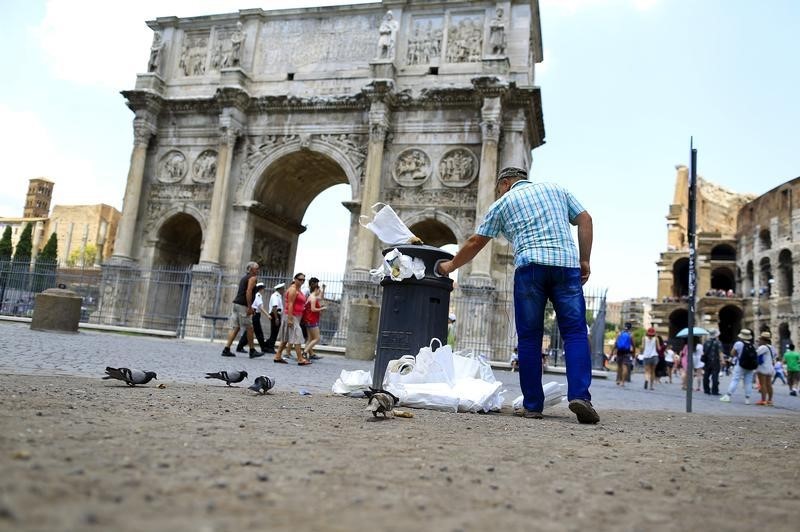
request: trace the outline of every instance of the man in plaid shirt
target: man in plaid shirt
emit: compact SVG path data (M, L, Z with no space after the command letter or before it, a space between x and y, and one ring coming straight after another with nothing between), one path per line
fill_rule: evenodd
M569 407L580 423L598 423L599 416L591 404L591 355L587 333L586 308L582 287L589 278L593 229L592 218L571 193L556 184L530 182L524 169L508 166L499 172L496 187L498 198L490 207L476 231L466 242L451 261L441 262L439 272L446 275L472 260L491 239L501 234L512 244L515 258L514 297L516 327L519 340L519 363L520 383L524 398L521 416L538 419L542 417L544 398L542 383L542 346L545 307L548 299L552 300L561 334L564 339L567 371ZM578 245L577 250L571 234L570 224L578 227Z

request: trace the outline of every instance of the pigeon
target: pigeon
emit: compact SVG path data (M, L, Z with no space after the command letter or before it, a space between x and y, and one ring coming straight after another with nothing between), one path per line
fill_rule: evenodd
M372 412L374 417L378 417L378 413L382 413L385 419L389 413L394 417L393 412L393 408L399 401L398 397L387 391L370 388L370 390L365 390L364 393L369 399L368 404L365 410Z
M106 376L102 379L115 379L123 381L130 386L145 384L153 379L157 379L156 373L151 371L132 370L128 368L120 367L122 368L105 367Z
M206 373L206 379L217 379L224 380L229 387L233 383L238 383L243 381L248 375L246 371L243 370L239 371L233 371L229 372L225 371L221 371L214 373Z
M267 393L270 389L274 387L275 383L274 379L270 378L266 376L259 376L254 380L254 384L248 387L248 389L263 395Z

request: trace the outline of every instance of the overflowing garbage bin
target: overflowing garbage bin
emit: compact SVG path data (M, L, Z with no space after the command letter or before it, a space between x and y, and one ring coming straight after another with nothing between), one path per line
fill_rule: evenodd
M452 255L439 248L425 245L403 245L383 250L384 255L395 249L408 256L422 260L425 266L425 275L421 278L411 277L397 281L386 275L380 283L383 288L382 302L380 312L376 353L373 375L373 388L381 388L388 363L405 355L416 355L420 348L429 345L432 338L438 338L446 343L450 297L454 282L447 276L442 276L436 272L436 266L440 261L453 259Z

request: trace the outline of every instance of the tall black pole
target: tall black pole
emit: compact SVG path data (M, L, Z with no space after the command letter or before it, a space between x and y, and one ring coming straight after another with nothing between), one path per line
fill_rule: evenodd
M696 224L696 178L697 150L693 148L693 139L690 137L690 159L688 201L688 225L689 262L688 283L689 281L688 309L687 361L686 410L687 414L692 412L692 396L694 367L693 363L694 343L694 330L696 298L696 251L695 246Z

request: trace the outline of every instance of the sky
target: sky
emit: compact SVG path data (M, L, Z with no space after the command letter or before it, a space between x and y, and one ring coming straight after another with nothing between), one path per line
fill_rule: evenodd
M698 173L705 178L735 192L763 193L800 175L800 78L799 1L781 0L540 0L544 61L537 66L536 82L541 88L547 144L534 150L531 180L560 182L575 194L595 220L591 286L608 288L610 300L656 295L656 262L666 246L666 215L674 194L675 164L688 164L690 136L698 150ZM5 163L0 181L0 216L21 216L29 177L45 176L55 182L53 204L107 203L121 209L133 138L132 117L119 91L133 88L136 74L145 71L153 33L143 22L164 15L188 16L229 12L251 7L270 9L365 2L267 0L259 2L220 0L142 0L123 4L109 17L108 2L97 0L3 0L0 4L0 73L0 155ZM342 184L323 192L310 206L303 223L309 227L300 239L296 270L318 271L320 264L344 266L349 213L340 204L351 196Z

